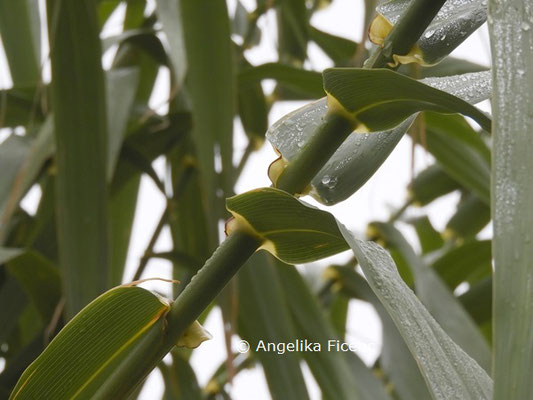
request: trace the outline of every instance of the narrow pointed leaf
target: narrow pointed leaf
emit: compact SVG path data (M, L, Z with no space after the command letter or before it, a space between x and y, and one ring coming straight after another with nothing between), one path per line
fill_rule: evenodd
M166 365L163 361L158 365L163 377L165 384L165 390L162 400L168 400L180 399L187 400L202 400L202 392L197 381L195 373L188 361L177 350L172 353L172 364Z
M27 126L32 124L41 122L43 118L42 111L39 105L39 91L35 85L16 86L10 89L0 90L0 109L2 113L0 120L0 126L5 127Z
M40 49L40 28L39 5L37 0L22 0L18 1L0 0L0 34L14 85L35 84L39 82L41 77L40 70L41 58Z
M351 134L311 182L313 189L310 194L317 200L328 205L335 204L348 198L362 186L371 177L387 158L414 120L412 115L393 129L365 134ZM328 111L327 99L322 99L305 106L289 114L275 123L267 132L266 137L281 154L285 160L290 161L308 141L321 121ZM490 96L490 76L488 72L444 78L432 78L421 81L428 85L433 86L457 96L469 102L476 103Z
M331 107L334 103L337 110L353 120L354 126L364 132L384 130L393 128L414 113L421 111L436 111L449 114L461 113L474 119L484 129L490 132L490 119L482 112L464 100L387 69L371 69L333 68L323 71L324 87ZM471 74L463 77L474 82L477 78L477 74Z
M333 267L336 283L341 284L341 293L348 297L363 300L372 304L379 316L382 324L383 344L379 360L380 366L385 374L385 380L391 384L393 393L402 400L421 399L430 399L430 394L416 362L391 318L381 303L362 276L357 273L353 268L339 267Z
M244 129L249 139L255 143L255 148L259 148L263 144L268 126L268 107L264 92L260 81L252 82L245 82L238 78L238 109L240 118ZM239 63L241 71L252 67L243 56Z
M172 70L177 88L181 88L187 71L187 60L183 32L180 5L180 1L176 0L156 0L156 12L161 23L169 45L169 55L172 65Z
M414 62L424 65L435 64L448 55L460 44L486 21L487 15L487 2L483 0L462 1L448 0L442 7L408 55L396 55L395 61L402 63L409 63ZM378 15L371 24L369 34L372 41L377 44L381 44L394 25L396 24L410 4L410 0L390 0L379 5L376 10Z
M137 351L145 352L143 357L149 358L163 334L163 317L170 307L149 291L136 287L118 287L107 292L96 299L74 318L73 318L23 374L9 399L52 398L56 399L81 398L97 398L106 394L106 384L112 375L132 361L128 359ZM152 347L142 346L147 339ZM139 361L139 353L135 358Z
M27 138L14 135L10 135L0 146L0 170L3 172L0 175L0 215L2 215L2 219L0 221L0 236L6 235L7 219L3 217L9 198L10 192L15 182L15 178L23 163L25 158L29 152L31 145L31 141Z
M277 11L278 21L277 19L278 33L278 46L281 62L288 64L302 63L306 58L307 52L308 30L307 8L305 0L283 0L279 2L279 7Z
M465 187L471 190L488 205L490 204L490 153L487 147L483 142L479 143L479 136L469 127L465 127L466 122L451 116L444 116L431 113L426 115L426 124L427 130L426 141L428 150L432 153L445 171L458 182Z
M5 158L8 160L10 156L17 155L18 160L10 165L19 167L14 175L10 188L6 188L0 187L0 193L5 193L8 195L3 204L0 196L0 232L2 231L2 227L6 225L17 208L20 201L35 182L46 160L52 156L54 150L53 129L53 118L49 116L39 130L36 137L31 143L26 151L22 155L17 152ZM8 172L4 178L7 180L12 172ZM5 168L9 171L11 168Z
M452 293L438 276L433 269L429 268L415 252L400 232L392 224L378 223L372 223L371 227L378 230L380 236L385 242L387 246L396 250L399 256L403 258L413 273L417 296L431 314L449 336L454 341L482 367L489 372L491 357L488 345L472 320Z
M250 85L264 79L274 79L279 84L303 95L307 95L313 98L324 96L324 91L322 81L322 77L320 73L278 63L266 63L261 65L244 69L238 74L239 84L243 86Z
M50 321L62 295L61 286L61 282L58 267L41 255L33 251L29 251L13 259L7 263L7 267L11 275L16 278L19 283L26 293L28 298L36 308L44 324L46 324Z
M2 279L0 286L0 304L9 304L9 307L0 307L0 320L3 322L0 325L0 343L5 343L10 334L11 334L28 303L27 296L18 282L14 277L8 275Z
M490 399L492 395L492 381L483 369L456 344L451 340L416 297L401 279L389 254L376 244L357 240L344 227L340 226L345 238L350 245L372 288L390 315L417 361L434 399Z
M107 152L107 125L104 75L101 62L101 48L95 2L88 0L64 1L48 0L48 8L52 74L52 106L54 110L54 117L57 172L57 209L60 262L66 293L66 310L71 317L110 286L110 272L108 266L108 238L106 168ZM84 43L83 47L74 44Z
M308 399L309 397L301 369L298 354L288 352L282 355L275 352L256 351L259 341L275 343L292 343L297 336L288 307L289 303L285 295L278 272L274 267L270 255L259 253L253 256L241 270L238 275L239 317L239 326L240 336L249 342L253 354L262 365L272 398L281 400L288 398Z
M415 205L422 206L426 205L438 198L454 191L460 188L457 182L452 178L437 164L434 164L422 171L416 176L408 187L408 198L413 201Z
M335 63L337 65L348 62L355 54L358 48L358 44L348 39L330 34L322 31L311 26L309 30L310 39L314 41Z
M212 248L217 244L216 229L218 219L216 189L221 188L227 192L231 190L233 170L232 158L234 105L235 100L234 79L230 26L226 2L218 0L180 0L183 31L188 64L187 85L192 104L193 114L193 135L202 182L204 208L209 222L208 241ZM222 170L218 178L215 169L215 157L219 157ZM213 68L213 60L216 60L216 68Z
M427 216L417 218L413 221L411 221L415 229L421 246L422 254L430 253L440 248L444 245L444 240L440 232L435 229Z
M490 330L491 326L492 316L493 282L492 277L487 277L474 285L466 292L459 296L459 299L465 308L476 322L481 325L488 323Z
M472 283L481 278L490 276L491 272L492 257L491 250L491 240L485 240L481 241L473 240L469 240L457 247L455 247L437 256L431 265L447 285L453 289L463 282L467 282Z
M337 337L332 326L328 321L308 286L296 269L278 262L278 269L285 291L292 316L294 320L298 337L308 339L311 343L321 343L321 352L304 352L304 357L320 387L324 398L329 399L370 400L375 399L385 400L390 399L381 384L356 354L347 354L335 351L329 351L328 345L329 341L334 341Z
M284 191L272 188L263 188L250 191L240 195L229 198L226 202L227 209L234 215L238 224L242 223L264 240L263 247L281 260L288 263L304 263L332 255L348 248L336 224L334 217L328 213L305 204Z
M445 234L455 237L469 238L478 234L483 228L489 224L491 217L490 208L485 201L472 193L458 204L457 209L455 213L446 224Z
M490 16L489 31L494 65L493 78L495 83L492 107L494 115L492 183L492 211L494 222L493 252L494 256L494 362L495 400L531 398L533 391L533 380L528 372L533 365L533 303L532 299L533 271L533 215L531 206L533 202L533 165L531 133L533 129L533 65L530 61L533 42L533 25L531 4L530 0L517 0L506 2L498 0L489 0Z
M107 101L106 103L108 108L107 112L108 120L107 128L108 132L108 144L107 149L108 153L107 166L107 180L111 180L126 131L127 123L136 93L139 76L138 70L134 68L123 68L119 69L112 69L107 74L107 85L106 89Z

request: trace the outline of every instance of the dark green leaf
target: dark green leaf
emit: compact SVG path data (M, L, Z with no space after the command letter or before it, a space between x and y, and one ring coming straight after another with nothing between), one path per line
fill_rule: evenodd
M363 132L384 130L393 128L411 115L419 111L436 111L449 114L460 113L469 116L475 120L486 130L490 132L490 119L482 112L464 100L392 71L384 69L331 68L323 72L324 88L328 95L328 104L331 112L338 112L352 119L355 126ZM477 83L478 75L464 76L463 85L466 87ZM454 79L450 77L441 79Z
M194 371L187 360L177 351L172 351L172 364L166 365L163 361L158 365L163 377L165 384L165 391L163 396L163 400L173 400L177 399L184 400L199 400L203 399L201 390L198 384Z
M95 2L91 0L68 1L48 0L48 8L52 74L52 104L54 115L57 170L57 198L60 263L65 289L67 314L71 317L110 286L110 275L108 253L107 188L106 184L107 134L106 99L101 57L101 47ZM84 46L74 45L83 42Z
M169 44L169 57L172 63L172 70L174 74L174 83L177 89L181 89L186 74L187 66L187 58L183 34L182 22L180 6L180 2L175 0L157 0L156 3L157 4L156 11ZM206 29L212 29L212 27L206 27ZM203 44L198 43L198 47Z
M38 0L20 0L16 1L4 0L0 0L0 34L14 85L20 85L35 84L41 81L40 68L41 63L40 44L40 24Z
M70 321L41 354L22 375L10 398L15 399L47 398L62 399L75 397L84 398L114 398L109 385L112 376L120 373L125 368L131 369L133 360L139 361L152 356L163 334L163 317L170 307L158 297L146 290L136 287L119 287L105 293L92 302ZM128 388L132 383L123 381L121 386Z
M429 253L436 250L440 248L444 245L444 241L441 234L434 228L431 222L427 216L417 218L411 222L414 226L418 237L423 254Z
M471 283L480 278L489 276L491 272L492 257L491 250L491 240L486 240L482 241L470 240L445 252L433 261L432 266L438 273L447 285L453 289L463 282L466 281Z
M355 54L357 50L358 44L348 39L330 34L312 27L310 27L309 33L312 40L334 61L335 65L343 64L350 60Z
M374 307L379 316L382 323L383 343L379 361L386 378L392 386L393 393L403 400L420 399L429 399L430 395L423 378L415 361L391 318L381 303L362 276L357 273L353 268L339 267L334 267L335 281L341 285L341 292L351 298L361 299L370 302ZM401 364L401 368L397 367Z
M187 81L188 91L192 101L194 129L193 139L196 145L196 152L201 175L205 210L210 227L207 239L211 247L217 244L216 229L218 219L216 190L219 186L228 194L231 190L233 171L232 157L234 104L235 98L233 65L230 26L226 3L222 1L200 0L182 0L180 4L188 67ZM215 169L215 157L220 157L222 185L219 184ZM216 60L216 68L213 68L213 60Z
M253 353L262 364L272 398L282 400L287 398L302 399L309 398L299 363L299 358L296 353L289 352L282 354L260 350L256 351L259 342L268 343L291 343L297 337L288 308L289 302L285 295L278 272L274 267L268 254L260 253L254 255L241 270L238 276L239 316L239 324L240 336L249 342Z
M304 95L308 95L312 98L320 97L324 95L324 90L322 84L322 78L320 73L278 63L267 63L244 69L238 74L239 84L244 87L265 79L273 79L284 86Z
M307 205L286 192L272 188L263 188L250 191L227 199L227 207L236 219L237 225L245 224L264 240L263 248L267 250L280 259L288 263L304 263L332 255L347 249L347 246L341 235L334 218L331 214Z
M480 232L491 220L491 213L490 208L487 203L474 194L470 194L463 199L458 205L455 214L451 217L446 226L445 235L450 235L454 237L461 237L466 238L474 236Z
M423 206L428 204L440 197L450 193L455 190L459 189L458 183L453 179L437 164L434 164L419 173L408 187L409 197L416 205Z
M336 340L337 336L334 331L309 288L296 269L280 263L278 270L287 296L288 302L296 327L299 337L308 339L311 343L321 343L321 352L305 352L304 357L320 387L325 399L352 399L369 400L378 399L385 400L389 398L383 387L371 372L364 364L356 354L333 351L327 351L329 341Z

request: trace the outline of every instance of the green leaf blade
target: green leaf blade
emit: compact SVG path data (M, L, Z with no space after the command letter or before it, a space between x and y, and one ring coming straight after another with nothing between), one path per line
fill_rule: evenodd
M253 230L255 234L266 240L265 248L279 258L288 263L304 263L332 255L347 249L346 244L340 233L332 215L321 210L306 205L287 193L278 189L270 188L258 189L227 199L227 208L238 220L243 219Z
M328 94L328 98L337 102L343 109L339 112L350 114L355 123L363 126L366 131L377 131L391 129L409 116L418 111L431 110L443 113L462 113L473 118L486 130L490 132L490 119L482 112L464 100L387 69L331 68L323 72L325 90Z
M38 397L46 398L65 399L74 397L89 398L101 390L100 386L109 381L109 376L128 355L140 341L154 329L162 335L161 317L169 308L168 304L163 303L159 298L148 291L135 287L119 287L107 292L95 300L67 324L46 349L30 366L21 377L10 398L15 399L26 399ZM149 354L155 353L153 346Z
M107 125L104 75L101 63L101 47L95 3L91 0L71 1L50 0L48 4L49 28L53 87L52 92L52 103L54 115L57 173L57 198L60 263L65 285L67 314L71 317L110 286L110 275L108 255L108 229L106 172L107 158ZM83 47L74 45L74 43L85 43Z
M453 342L444 332L408 287L403 282L398 274L394 263L387 252L372 242L365 242L354 239L348 231L341 227L344 236L352 248L372 288L391 316L411 351L417 360L432 394L435 399L490 399L492 395L492 381L483 369Z

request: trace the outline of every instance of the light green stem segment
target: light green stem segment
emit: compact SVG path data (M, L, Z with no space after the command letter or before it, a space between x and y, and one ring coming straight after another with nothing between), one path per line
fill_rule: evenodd
M217 249L206 263L193 278L174 302L168 315L167 342L171 348L176 340L211 302L252 254L256 251L261 244L261 239L242 231L236 231L229 236Z
M309 183L331 157L338 148L346 139L353 130L353 123L342 116L334 113L328 113L325 117L323 122L306 145L304 151L299 152L293 160L289 163L276 182L276 187L289 193L304 193L305 190Z
M158 359L162 359L173 346L186 329L204 310L237 272L244 263L261 245L260 239L246 232L237 230L224 241L172 304L167 320L168 324L165 341L153 361L148 360L145 366L140 367L132 380L136 382L151 371ZM276 182L277 187L292 194L303 192L314 177L353 130L353 123L344 116L331 112L325 117L324 121L317 129L313 137L285 169ZM411 49L439 9L444 0L414 0L414 3L421 3L420 8L431 8L431 17L420 18L419 12L408 12L398 24L405 27L400 32L406 37L395 36L388 41L401 41L403 48ZM370 67L376 68L386 66L387 58L381 58L371 63ZM430 6L434 3L439 6Z
M446 0L413 0L408 8L386 38L383 44L365 63L365 68L381 68L386 66L392 59L393 55L404 55L408 53L437 14Z

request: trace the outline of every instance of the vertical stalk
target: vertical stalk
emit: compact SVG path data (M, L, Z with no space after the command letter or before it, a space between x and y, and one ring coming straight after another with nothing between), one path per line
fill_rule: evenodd
M530 0L491 0L489 7L489 26L493 59L493 95L492 108L493 112L492 209L494 224L493 255L495 262L493 297L493 336L494 356L493 360L494 400L513 399L531 399L533 395L533 381L529 373L533 368L533 178L532 172L533 168L533 65L531 61L531 50L533 46L533 7Z
M108 201L106 180L107 132L106 101L103 70L101 64L101 47L95 2L91 0L48 0L49 32L51 51L52 82L52 104L54 113L57 175L57 208L59 252L60 262L66 296L67 315L72 316L109 287L111 280L108 256Z

